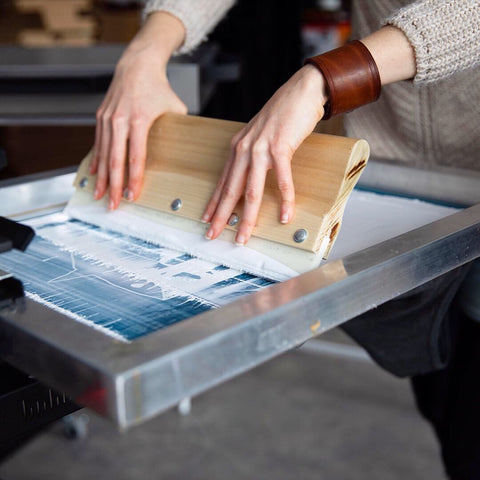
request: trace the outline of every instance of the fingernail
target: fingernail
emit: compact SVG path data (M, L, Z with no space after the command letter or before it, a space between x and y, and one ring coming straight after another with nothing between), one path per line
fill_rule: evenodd
M111 199L108 204L108 209L111 211L113 211L115 206L114 203L113 199L112 201Z
M209 215L205 213L202 217L201 220L202 223L207 223L209 218Z
M288 212L284 212L283 214L282 212L281 220L280 220L282 224L284 224L288 223L289 219L289 215Z
M236 236L235 243L238 246L244 246L245 242L245 238L243 234L239 234Z
M95 189L94 192L94 199L97 200L98 200L99 194L99 193L98 189Z
M133 192L131 190L127 189L125 189L123 195L125 199L131 202L132 200L133 202Z
M206 239L211 240L213 236L213 230L211 229L209 229L205 237Z

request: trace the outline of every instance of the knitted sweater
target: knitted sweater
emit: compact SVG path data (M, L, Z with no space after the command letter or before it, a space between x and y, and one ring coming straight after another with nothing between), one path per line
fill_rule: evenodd
M368 139L373 156L418 166L441 165L480 170L480 124L479 120L480 86L480 1L472 0L353 0L353 32L355 38L361 38L387 24L394 25L405 33L415 51L417 72L413 81L400 82L383 88L380 100L374 104L363 107L349 114L346 120L347 133L351 136ZM166 11L178 17L186 28L186 40L178 53L188 52L198 45L222 18L235 2L231 0L148 0L145 10L146 14L158 10Z
M376 103L360 108L346 116L346 128L350 136L364 138L370 143L373 156L418 166L427 166L437 165L480 170L480 3L476 0L424 0L413 2L406 0L359 0L353 2L352 18L354 35L358 38L362 38L385 24L391 24L401 29L406 35L415 50L417 70L414 80L401 82L383 87L381 97Z

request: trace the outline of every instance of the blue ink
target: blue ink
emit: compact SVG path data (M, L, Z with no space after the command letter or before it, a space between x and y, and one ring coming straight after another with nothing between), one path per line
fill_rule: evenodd
M11 251L0 255L0 268L13 273L24 282L25 290L46 302L113 332L128 340L133 340L211 309L272 284L273 282L220 265L215 265L175 251L75 220L60 222L50 221L46 218L46 223L36 228L37 234L26 252Z
M178 277L182 277L192 279L200 280L202 278L198 275L191 274L187 272L182 272L175 275L173 276Z

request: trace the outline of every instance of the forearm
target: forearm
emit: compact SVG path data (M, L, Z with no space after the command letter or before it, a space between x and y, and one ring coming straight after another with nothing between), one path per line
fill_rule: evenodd
M228 11L234 4L236 0L148 0L145 7L144 16L150 16L154 12L167 12L179 19L183 25L185 30L185 35L184 40L180 46L175 52L176 54L183 53L189 53L197 47L215 27Z
M376 63L379 72L382 85L392 83L403 80L411 79L415 76L416 70L415 56L414 51L409 41L403 32L397 28L392 26L387 26L360 40L367 47Z
M173 53L183 44L186 34L184 24L176 17L166 12L161 11L150 14L147 18L144 24L127 48L124 54L118 64L117 68L122 69L130 66L134 58L136 61L143 57L154 65L165 67Z

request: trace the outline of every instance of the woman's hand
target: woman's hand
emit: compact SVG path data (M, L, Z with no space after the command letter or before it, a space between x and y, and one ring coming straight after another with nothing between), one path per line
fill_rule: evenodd
M112 210L118 207L122 196L133 202L141 192L146 155L147 136L151 125L156 118L166 112L187 113L186 107L170 87L166 74L166 66L173 51L181 45L185 36L183 24L175 17L163 12L159 12L150 15L145 25L126 50L116 68L114 77L104 100L97 112L96 134L93 158L90 167L90 174L98 173L94 195L95 199L101 199L109 188L109 199L108 208ZM126 158L128 158L128 184L124 193L123 189Z
M212 223L206 235L207 239L215 239L223 230L239 199L244 195L244 207L243 216L236 235L236 244L243 245L247 243L255 226L263 195L265 181L268 170L273 168L276 173L281 199L280 222L285 224L290 222L294 216L295 196L291 168L291 160L294 153L303 141L313 130L318 121L323 117L326 98L324 78L316 68L310 65L306 65L291 77L274 95L254 118L232 139L230 155L214 192L206 208L202 221Z

